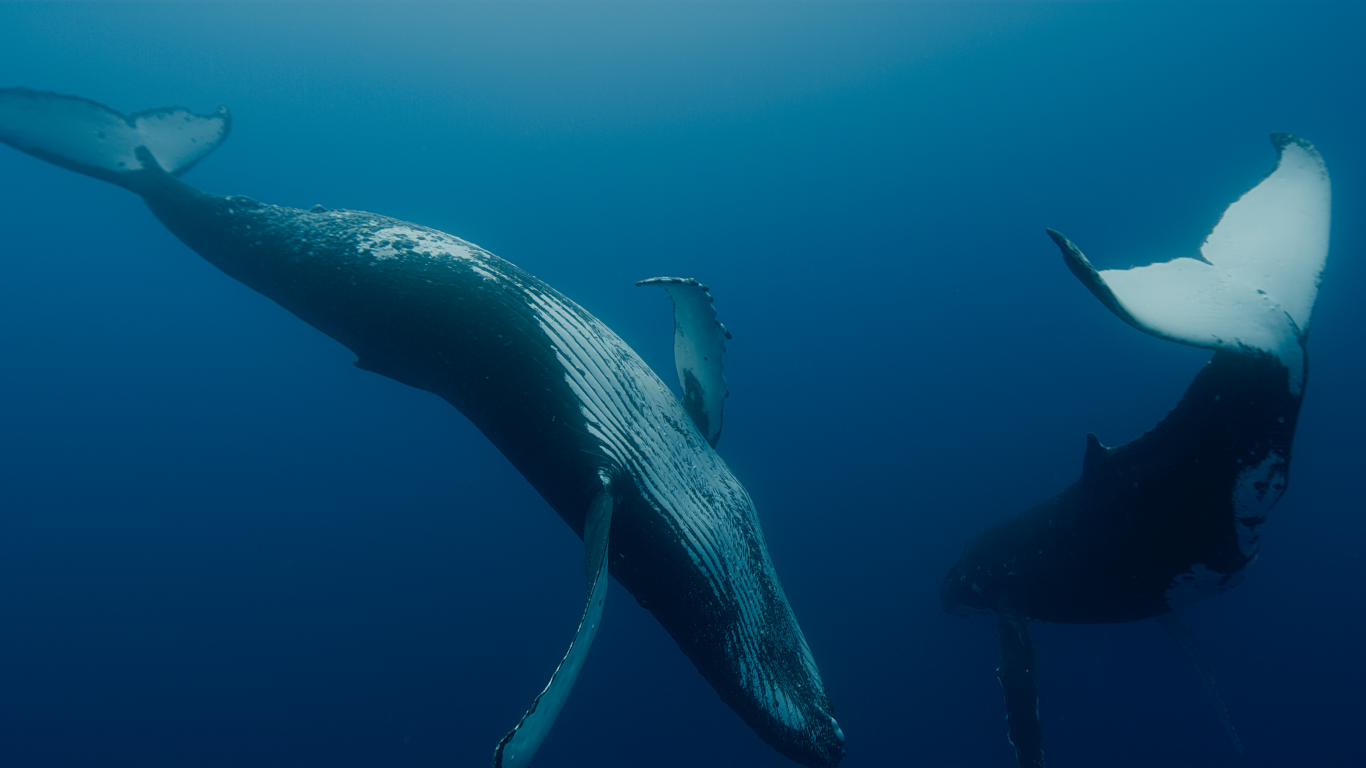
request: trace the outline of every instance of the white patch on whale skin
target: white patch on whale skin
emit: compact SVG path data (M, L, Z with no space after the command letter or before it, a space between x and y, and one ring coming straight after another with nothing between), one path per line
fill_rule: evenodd
M731 671L770 716L797 732L815 732L818 724L809 717L830 718L829 712L808 712L799 704L805 684L824 687L810 650L795 621L774 621L766 607L774 603L789 607L762 543L762 534L752 500L662 381L614 332L567 299L529 287L522 287L565 372L565 380L578 399L589 429L624 480L628 476L671 528L709 584L718 603L736 608L738 620L725 628ZM786 678L771 660L795 652L803 668L802 679Z
M1240 570L1234 574L1226 575L1208 568L1204 563L1193 564L1190 571L1177 575L1165 593L1167 604L1173 608L1180 608L1212 596L1220 594L1236 586L1242 579L1244 571Z
M405 226L392 226L379 229L363 237L357 247L358 251L378 261L395 259L410 253L414 253L433 258L451 258L467 262L470 268L485 279L496 281L500 279L499 275L490 270L485 251L462 240L438 231ZM408 247L395 247L400 244Z
M1279 501L1286 487L1287 462L1284 456L1272 451L1260 464L1246 468L1238 476L1233 493L1234 514L1240 552L1247 557L1253 557L1257 554L1260 529L1270 509Z

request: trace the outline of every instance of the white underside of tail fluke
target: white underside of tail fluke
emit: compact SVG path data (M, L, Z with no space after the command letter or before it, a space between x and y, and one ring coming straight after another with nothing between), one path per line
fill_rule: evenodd
M1310 143L1287 134L1274 134L1273 141L1280 152L1280 162L1271 174L1227 209L1201 248L1201 259L1183 258L1130 269L1096 271L1073 244L1056 232L1051 232L1073 272L1114 312L1133 326L1159 337L1206 348L1264 352L1277 356L1290 370L1292 388L1298 391L1304 370L1303 345L1328 249L1331 189L1324 162Z
M96 102L78 97L19 88L0 89L0 140L18 149L71 169L117 183L120 175L141 170L144 166L137 153L138 148L145 147L163 170L175 175L182 173L215 148L225 139L230 128L230 117L225 107L211 115L196 115L183 108L173 107L149 110L125 116Z

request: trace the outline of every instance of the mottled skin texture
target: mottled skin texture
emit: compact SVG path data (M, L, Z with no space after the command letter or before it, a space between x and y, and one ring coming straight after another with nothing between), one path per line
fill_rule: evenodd
M577 396L566 383L564 370L523 289L547 296L587 319L587 313L547 285L509 263L469 245L496 266L500 280L487 280L463 259L421 257L411 240L393 240L397 255L378 260L358 247L364 238L385 227L403 227L447 238L432 230L365 212L291 209L199 192L162 172L148 156L137 178L119 181L143 195L150 209L177 237L224 272L271 299L358 354L358 366L442 397L471 419L581 538L588 505L601 488L600 472L615 477L616 506L610 530L610 573L659 620L718 693L763 739L787 757L807 766L835 766L843 756L842 742L827 714L812 718L817 727L798 732L774 718L739 680L735 660L727 648L727 629L738 619L737 594L716 596L712 583L693 563L670 524L643 492L633 468L615 465L589 430ZM808 696L802 703L816 715L832 711L818 677L812 680L795 653L806 648L776 579L752 596L767 606L774 631L764 647L770 664ZM752 557L768 559L758 524L744 534Z
M945 610L1006 608L1020 616L1047 621L1073 623L1105 623L1135 621L1168 612L1167 590L1198 563L1222 576L1205 597L1233 586L1256 553L1241 549L1233 496L1240 473L1271 459L1270 481L1261 487L1268 508L1285 489L1293 434L1303 395L1290 393L1286 366L1268 355L1218 351L1195 379L1175 409L1146 435L1116 448L1105 448L1089 436L1081 479L1057 495L997 525L970 542L944 581L942 595Z

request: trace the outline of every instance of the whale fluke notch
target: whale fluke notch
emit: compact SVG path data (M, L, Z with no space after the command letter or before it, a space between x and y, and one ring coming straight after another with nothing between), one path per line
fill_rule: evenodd
M591 503L584 522L584 562L587 581L587 601L577 630L568 650L547 684L518 723L504 737L496 747L492 762L493 768L524 768L530 765L536 753L550 732L569 695L586 659L601 621L608 585L608 541L614 501L610 485L604 477L603 488Z
M656 277L636 282L636 286L657 285L665 289L673 300L675 325L674 346L676 368L682 393L682 405L713 449L717 445L721 432L724 400L729 394L723 374L722 354L726 351L724 342L732 336L723 324L718 321L709 288L692 278Z
M144 146L165 172L178 176L220 145L229 133L232 118L224 106L211 115L199 115L177 106L140 111L126 116L94 101L85 98L23 88L0 88L0 140L22 151L74 171L137 190L138 172L145 167L137 149Z
M1277 167L1256 186L1227 208L1201 247L1199 258L1184 257L1129 269L1096 270L1076 246L1057 231L1048 230L1072 272L1116 315L1135 327L1154 336L1194 346L1274 355L1290 369L1292 391L1301 387L1304 363L1302 343L1307 332L1329 241L1331 186L1323 160L1311 143L1289 134L1277 133L1271 137L1280 155Z

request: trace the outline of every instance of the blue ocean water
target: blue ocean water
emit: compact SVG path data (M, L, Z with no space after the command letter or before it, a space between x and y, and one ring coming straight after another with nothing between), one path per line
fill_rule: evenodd
M1334 233L1309 345L1311 370L1288 491L1263 531L1261 559L1237 590L1187 609L1248 751L1237 758L1180 651L1154 622L1098 626L1036 624L1045 751L1054 766L1358 765L1363 663L1363 362L1366 148L1361 7L1350 3L653 3L649 4L0 3L0 83L77 94L126 112L169 104L233 110L232 137L184 178L202 189L280 204L369 210L456 233L530 270L601 318L672 382L671 311L663 293L631 286L651 275L690 275L708 283L733 337L724 363L731 393L720 452L755 499L778 572L814 653L848 740L846 766L1010 766L993 619L945 616L938 584L969 538L1076 479L1088 430L1111 446L1141 435L1174 404L1209 353L1144 336L1113 317L1068 273L1043 227L1061 229L1102 269L1193 254L1224 208L1275 165L1268 133L1288 130L1316 143L1334 179ZM0 147L0 684L0 764L18 766L483 766L562 656L582 607L581 542L478 431L442 400L353 367L349 351L206 264L162 228L134 195ZM613 583L602 630L567 708L536 761L539 766L788 766L725 706L649 614Z

